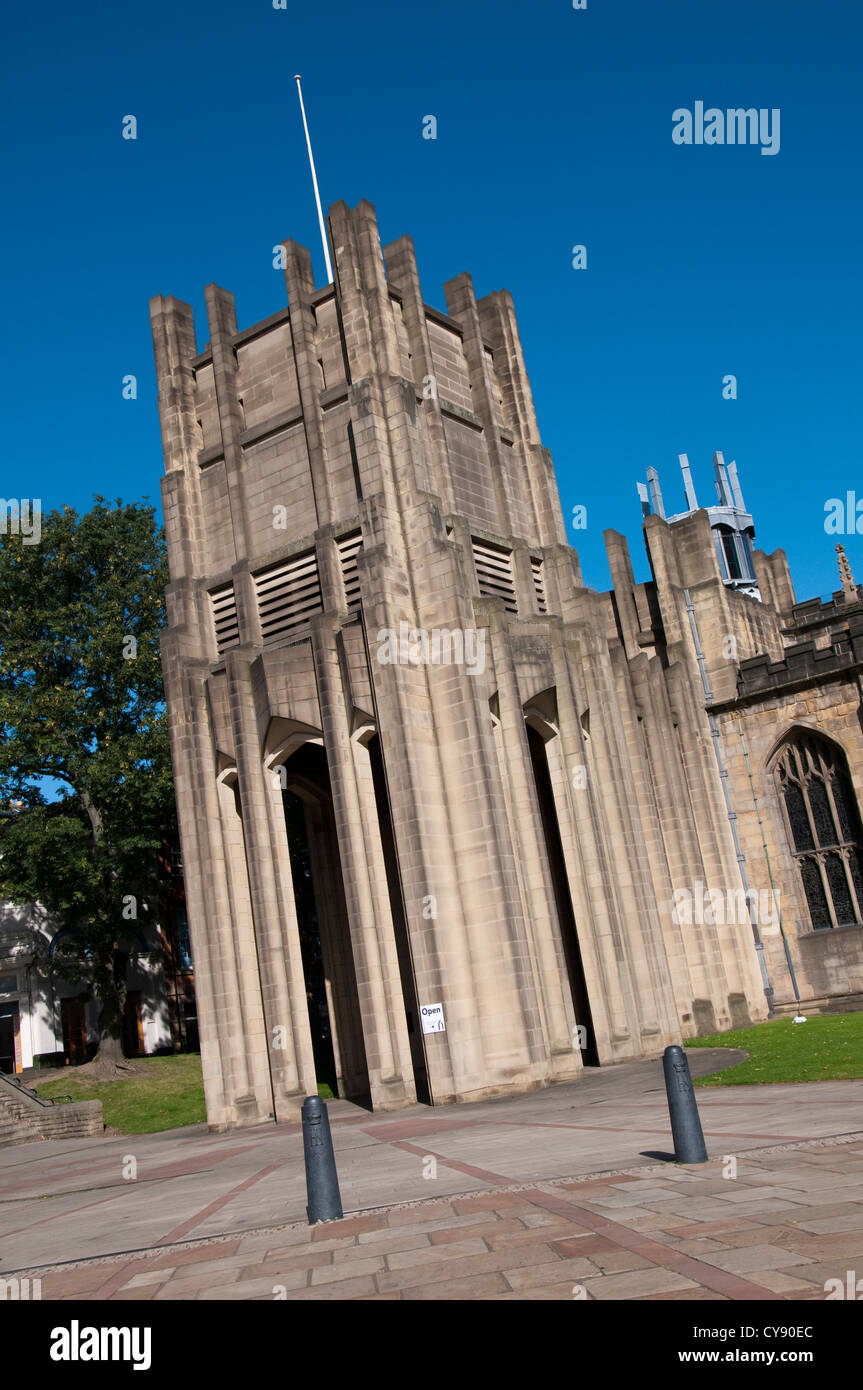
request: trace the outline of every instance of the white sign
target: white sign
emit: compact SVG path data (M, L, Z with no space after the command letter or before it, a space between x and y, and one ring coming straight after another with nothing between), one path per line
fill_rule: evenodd
M421 1006L422 1028L422 1033L433 1033L446 1031L442 1005L438 1003Z

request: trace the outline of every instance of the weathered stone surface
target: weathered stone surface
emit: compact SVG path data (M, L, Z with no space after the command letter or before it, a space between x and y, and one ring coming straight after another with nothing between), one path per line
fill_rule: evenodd
M315 287L308 250L284 243L288 307L239 332L232 296L213 284L206 289L209 342L199 353L191 307L171 297L151 301L165 461L164 512L171 573L163 661L193 949L208 1119L215 1130L293 1118L328 1068L341 1096L369 1099L375 1110L483 1099L580 1077L584 1061L607 1063L659 1054L670 1042L763 1019L768 1008L748 913L680 922L674 894L716 890L739 899L744 886L732 826L738 825L751 888L768 889L762 828L803 995L808 1001L863 992L863 926L813 932L771 764L779 737L798 726L821 729L844 749L854 784L863 786L863 745L856 674L863 642L849 607L796 605L783 553L753 556L762 601L723 584L706 512L644 524L653 580L637 584L624 537L606 532L613 592L586 589L564 522L550 457L541 444L511 296L504 290L478 299L466 273L446 284L446 314L424 304L410 238L381 247L373 207L329 209L337 286ZM765 962L777 1001L788 1001L788 978L779 934L764 934ZM296 897L304 826L319 942ZM446 1029L423 1035L420 1009L440 1004ZM725 800L709 717L715 718L735 821ZM327 1022L313 1043L308 1003ZM297 819L292 862L285 805ZM471 1178L494 1183L501 1174L464 1168Z

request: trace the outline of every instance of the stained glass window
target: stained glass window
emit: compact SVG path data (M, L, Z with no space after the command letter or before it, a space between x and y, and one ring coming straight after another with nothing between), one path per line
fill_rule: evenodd
M863 857L858 849L851 849L848 855L848 861L857 902L863 905Z
M848 880L843 859L838 853L831 853L826 856L826 872L829 886L832 897L838 925L854 924L855 916Z
M785 801L795 847L799 851L815 847L805 801L801 788L795 784L788 784L784 790Z
M831 779L831 788L837 812L843 840L853 841L855 837L853 818L849 813L849 809L853 804L853 792L850 787L849 780L844 771L837 769Z
M833 820L825 786L818 776L811 775L808 781L808 796L819 844L824 847L838 843L839 831Z
M855 924L863 921L863 829L844 754L838 746L818 735L806 733L786 742L774 765L778 790L785 809L788 829L800 871L813 929Z
M818 928L829 927L831 923L829 911L819 868L817 862L813 859L806 858L799 861L803 883L813 927Z

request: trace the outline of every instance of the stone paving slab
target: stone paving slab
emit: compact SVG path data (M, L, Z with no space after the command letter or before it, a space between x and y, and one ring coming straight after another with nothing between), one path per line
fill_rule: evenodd
M839 1278L845 1285L849 1269L863 1272L863 1196L841 1204L841 1214L819 1223L818 1205L835 1212L835 1190L819 1181L825 1172L851 1177L863 1185L863 1135L816 1142L792 1150L796 1172L811 1174L811 1189L795 1188L798 1200L780 1213L763 1210L772 1203L758 1196L776 1188L776 1169L790 1170L788 1147L740 1155L735 1176L728 1176L727 1155L693 1166L660 1164L623 1173L521 1185L403 1204L312 1227L300 1223L218 1239L200 1240L65 1267L35 1266L20 1272L42 1279L42 1300L121 1301L234 1301L381 1300L793 1301L826 1298L826 1280ZM661 1226L645 1232L637 1207L623 1201L649 1195L674 1198L656 1203ZM836 1227L826 1232L812 1232L812 1224ZM857 1191L853 1182L840 1190Z
M609 1214L628 1209L627 1222L644 1233L663 1230L673 1203L686 1203L694 1178L684 1170L671 1171L660 1159L672 1147L660 1059L586 1071L583 1079L517 1097L435 1109L421 1106L377 1116L341 1100L329 1105L345 1212L605 1171L617 1172L648 1163L663 1174L659 1185L648 1172L636 1193L606 1186ZM0 1149L0 1276L26 1266L103 1256L304 1221L306 1199L300 1125L285 1124L211 1135L204 1125L152 1135L42 1142ZM742 1155L772 1146L848 1134L849 1119L863 1113L863 1081L700 1090L698 1100L709 1153ZM841 1157L821 1164L797 1149L778 1158L772 1194L759 1193L739 1205L757 1202L762 1215L792 1211L803 1201L816 1221L823 1197L861 1199L863 1175L843 1171ZM726 1048L690 1052L691 1069L696 1076L743 1058ZM721 1173L714 1173L709 1191L714 1203L698 1219L721 1220L727 1213ZM135 1180L126 1179L128 1157L138 1164Z

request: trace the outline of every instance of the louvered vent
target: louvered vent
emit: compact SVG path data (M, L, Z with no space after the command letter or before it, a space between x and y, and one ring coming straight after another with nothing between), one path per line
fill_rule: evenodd
M348 609L354 609L360 607L360 583L357 562L357 555L362 546L362 534L359 530L337 540L337 544Z
M548 612L544 580L543 563L541 558L530 557L533 584L538 610L542 615Z
M315 551L309 551L254 575L264 645L271 643L305 623L315 613L322 611L322 601Z
M211 591L209 595L214 626L217 650L220 656L228 649L239 644L239 634L236 599L232 582Z
M516 593L513 572L511 552L505 550L474 538L472 542L480 593L486 596L502 598L507 610L513 614L517 613Z

